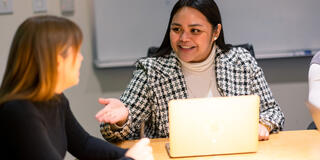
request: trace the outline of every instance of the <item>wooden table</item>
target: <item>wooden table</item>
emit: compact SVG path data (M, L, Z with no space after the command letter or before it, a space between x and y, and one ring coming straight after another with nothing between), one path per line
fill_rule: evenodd
M260 141L259 144L258 152L254 153L244 154L222 155L208 156L197 157L181 158L170 158L165 148L165 143L168 143L168 138L151 139L151 145L153 149L153 153L155 160L179 159L180 160L184 159L189 160L208 160L206 159L215 160L320 160L320 132L315 130L298 130L296 131L283 131L276 134L270 135L270 139L267 141ZM131 140L129 141L125 141L116 145L124 148L128 148L132 146L137 140Z

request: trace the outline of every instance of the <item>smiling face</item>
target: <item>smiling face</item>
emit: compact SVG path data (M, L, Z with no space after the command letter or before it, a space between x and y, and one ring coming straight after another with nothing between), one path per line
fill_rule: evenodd
M219 23L214 31L212 25L208 21L206 17L199 11L193 8L189 7L183 7L175 14L173 18L171 23L170 36L170 40L171 46L173 50L182 61L187 62L202 62L208 57L211 52L212 47L214 42L216 38L218 38L221 27Z

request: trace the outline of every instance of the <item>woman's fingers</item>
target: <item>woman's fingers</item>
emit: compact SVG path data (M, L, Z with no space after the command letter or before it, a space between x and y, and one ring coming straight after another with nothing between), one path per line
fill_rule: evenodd
M101 117L105 116L105 114L106 114L114 109L121 107L120 104L122 103L117 103L117 100L111 99L107 99L99 98L99 103L104 105L104 108L99 111L96 115L96 118L99 119Z
M107 105L96 114L96 118L99 119L103 117L107 114L108 114L109 110L110 112L110 107Z
M100 98L99 97L98 102L103 105L107 105L110 101L110 99L104 98Z
M120 100L111 98L107 99L100 98L98 103L105 104L105 107L99 111L96 115L96 119L100 122L103 122L113 124L120 122L121 123L126 121L128 116L128 110Z
M148 138L143 138L136 144L139 145L143 145L144 146L145 145L149 145L150 141Z
M259 134L259 140L261 141L270 139L269 138L269 131L268 130L264 125L260 124L259 125L259 131L258 136Z
M148 138L144 138L139 141L131 148L126 152L126 156L138 160L152 160L154 159L152 153L152 149L150 145L150 140Z

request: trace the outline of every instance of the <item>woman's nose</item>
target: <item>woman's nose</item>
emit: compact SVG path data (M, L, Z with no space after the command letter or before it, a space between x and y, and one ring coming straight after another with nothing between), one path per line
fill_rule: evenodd
M189 33L188 33L184 31L185 32L181 32L180 37L180 41L188 41L190 38Z

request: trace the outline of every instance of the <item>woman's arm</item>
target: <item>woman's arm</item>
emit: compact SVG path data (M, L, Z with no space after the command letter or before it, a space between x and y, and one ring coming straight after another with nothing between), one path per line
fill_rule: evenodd
M97 138L93 137L86 132L78 122L71 111L68 102L66 106L65 105L66 111L65 119L68 145L68 151L73 155L79 159L88 159L92 160L97 159L118 159L125 156L125 153L127 150L118 147L110 143Z
M272 132L277 132L283 128L284 122L284 115L275 99L274 98L269 87L262 70L257 64L254 58L252 58L252 62L254 62L253 69L254 74L253 75L253 85L252 83L254 95L255 94L260 96L260 123L267 127Z
M72 112L68 106L66 106L66 127L68 143L68 151L76 157L80 159L88 159L92 160L105 159L129 160L133 159L140 160L153 160L152 149L149 145L149 139L143 139L138 142L132 147L129 150L120 148L110 143L100 139L90 136L82 127L75 118Z
M139 132L140 127L142 122L143 121L149 118L151 112L150 103L150 89L148 86L146 70L139 68L133 72L134 76L123 94L120 99L128 109L129 113L126 123L123 126L111 125L108 123L101 123L100 130L104 138L109 141L120 141L128 139L136 139L140 137Z
M11 156L16 156L19 159L38 159L57 160L61 160L63 159L62 155L58 152L51 142L45 124L40 116L36 111L32 104L20 101L14 101L9 104L2 106L1 113L1 118L0 126L2 134L7 136L1 138L6 138L6 140L9 144L15 148L9 148L15 150L10 153L17 153Z

